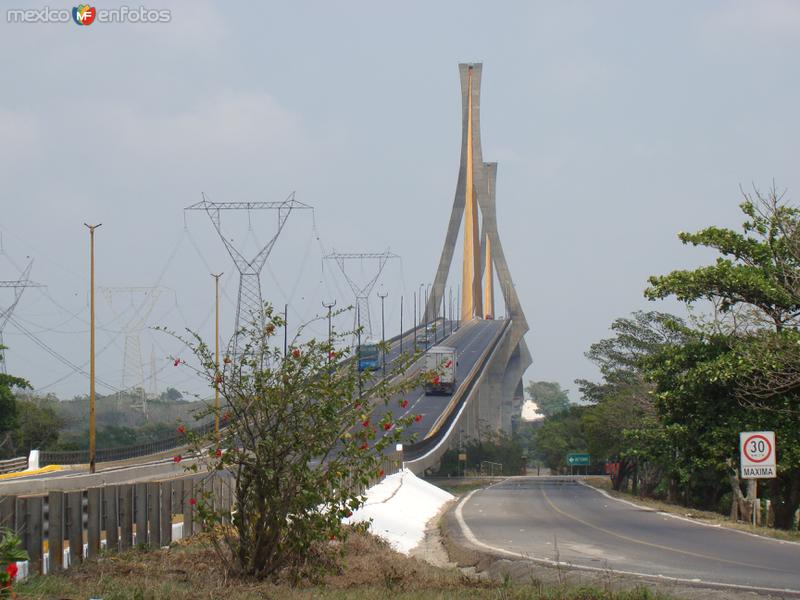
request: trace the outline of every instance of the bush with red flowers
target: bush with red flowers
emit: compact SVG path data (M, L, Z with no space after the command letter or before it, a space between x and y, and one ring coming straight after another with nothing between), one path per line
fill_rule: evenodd
M201 492L193 500L222 564L230 574L260 579L287 576L294 581L309 569L309 552L332 539L345 540L348 531L341 521L363 504L362 490L384 474L384 454L397 443L411 441L406 431L414 415L396 416L388 408L423 383L430 374L407 375L413 356L401 356L388 365L386 376L357 370L357 361L346 360L351 352L347 348L354 332L332 332L330 339L304 341L305 336L289 340L290 353L284 357L282 336L277 332L286 322L267 305L261 318L238 331L236 360L221 365L222 381L217 382L218 368L211 348L196 334L181 339L193 352L196 360L182 362L220 391L222 408L208 404L207 415L223 415L226 426L217 434L190 435L190 455L199 457L185 468L194 471L228 471L233 475L231 492L236 499L236 512L220 515L212 498ZM334 351L337 361L330 360Z
M13 531L3 528L0 532L2 539L0 539L0 598L4 597L8 597L12 598L16 597L13 590L13 585L18 571L17 562L29 560L28 552L21 548L21 540Z

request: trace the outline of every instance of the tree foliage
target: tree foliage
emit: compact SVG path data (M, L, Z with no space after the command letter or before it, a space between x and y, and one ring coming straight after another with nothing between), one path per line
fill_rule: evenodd
M570 403L568 394L568 390L562 390L560 384L556 382L540 381L531 381L526 387L526 391L532 401L536 404L538 413L544 416L551 416L567 409Z
M197 373L218 389L225 403L218 413L225 427L219 440L214 436L194 439L193 448L204 457L203 464L209 471L228 470L233 474L233 493L237 509L229 527L222 526L223 516L213 510L211 504L199 499L201 513L208 523L216 549L231 572L259 578L275 578L286 571L294 580L303 574L310 557L332 539L342 539L347 533L341 522L364 502L360 491L382 476L381 465L385 455L394 449L414 415L394 417L389 402L404 406L403 393L417 386L428 373L411 378L402 377L411 360L408 356L394 361L385 379L369 372L359 372L354 360L347 360L349 352L334 349L349 336L333 333L332 344L327 341L293 342L286 357L273 341L285 322L267 306L264 313L265 327L257 320L237 334L246 343L238 356L227 357L218 371L210 348L196 334L186 340L198 361ZM375 411L378 406L389 406L389 410Z

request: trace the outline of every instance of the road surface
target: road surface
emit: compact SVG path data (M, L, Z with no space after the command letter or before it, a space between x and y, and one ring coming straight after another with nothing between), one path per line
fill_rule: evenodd
M769 539L726 528L704 525L642 508L604 495L595 489L574 480L529 477L511 479L471 494L457 508L456 516L471 542L537 559L554 560L576 566L738 586L746 586L779 591L800 591L800 544Z

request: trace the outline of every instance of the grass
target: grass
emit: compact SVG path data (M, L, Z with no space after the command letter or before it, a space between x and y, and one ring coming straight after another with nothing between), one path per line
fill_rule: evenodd
M715 512L700 510L649 498L641 497L625 492L614 491L611 487L611 483L608 477L602 476L590 476L585 478L584 482L596 488L606 492L613 497L632 501L637 504L663 512L677 515L697 521L745 531L762 536L782 540L800 542L800 531L791 531L762 527L757 527L747 523L731 521L728 517Z
M540 583L516 584L507 578L499 582L467 577L460 570L439 568L395 552L384 542L370 535L354 534L344 544L340 568L317 583L292 587L284 583L271 583L227 577L220 567L212 550L201 539L175 544L171 548L151 551L139 549L89 562L59 575L35 576L15 587L19 597L34 600L84 600L88 598L101 598L105 600L217 600L251 600L269 598L293 600L308 599L343 600L374 600L390 598L404 600L462 600L466 598L484 600L665 600L670 597L643 587L625 591L612 591L605 588L590 587L546 586Z

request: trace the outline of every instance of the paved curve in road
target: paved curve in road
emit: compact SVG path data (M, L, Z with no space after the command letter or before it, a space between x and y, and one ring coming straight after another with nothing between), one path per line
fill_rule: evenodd
M459 506L462 519L478 543L538 559L557 560L577 566L614 570L714 583L800 592L800 544L764 538L725 528L703 525L618 501L576 481L529 477L510 479L470 495Z

